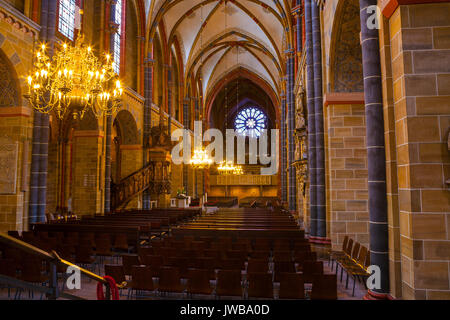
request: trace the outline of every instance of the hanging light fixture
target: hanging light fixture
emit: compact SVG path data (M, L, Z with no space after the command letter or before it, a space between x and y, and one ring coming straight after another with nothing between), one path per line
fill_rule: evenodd
M194 150L194 154L191 159L190 161L190 165L195 169L209 169L209 167L213 164L213 160L209 157L205 149L201 146ZM203 30L203 7L201 4L201 15L200 38L200 48L202 51L203 47L203 34L202 36ZM202 81L201 69L203 66L203 56L201 56L200 65L200 79L198 80ZM203 106L202 109L203 111Z
M193 156L190 161L190 165L195 169L207 169L212 165L213 161L208 155L205 149L196 149Z
M75 119L82 119L87 110L92 110L95 116L99 117L103 114L110 115L114 113L120 108L123 91L120 80L115 72L115 63L109 54L104 55L103 63L96 57L91 47L85 44L83 35L79 35L73 46L66 43L59 44L52 58L48 55L46 44L41 44L34 54L32 73L27 77L28 87L28 93L24 95L34 109L42 113L47 114L54 112L58 118L62 119L70 112Z

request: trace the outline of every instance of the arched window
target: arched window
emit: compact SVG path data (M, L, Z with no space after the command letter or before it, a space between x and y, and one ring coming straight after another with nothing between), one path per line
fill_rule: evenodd
M239 112L235 119L235 129L238 134L246 135L247 136L256 138L260 136L262 132L266 127L267 118L263 111L258 108L254 107L246 108Z
M115 64L114 68L116 73L118 74L120 73L121 55L121 47L122 25L122 0L118 0L116 1L115 10L114 21L115 23L118 27L117 31L114 36L114 51L113 49L114 56L114 60Z
M59 16L58 31L70 40L74 40L75 29L76 9L76 0L59 0L59 9L58 18Z

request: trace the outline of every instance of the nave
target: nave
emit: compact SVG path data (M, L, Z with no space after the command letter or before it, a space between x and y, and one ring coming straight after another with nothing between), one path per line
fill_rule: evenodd
M24 233L18 238L47 251L55 250L63 258L100 275L113 277L120 286L120 299L157 299L236 299L361 299L366 289L358 281L354 295L346 288L345 281L337 281L336 270L330 266L331 260L318 257L304 237L304 232L299 230L295 219L286 211L248 208L229 208L220 210L212 214L200 214L199 210L173 210L170 214L173 218L160 224L158 210L147 212L130 212L99 217L86 218L81 221L55 223L51 228L36 228L34 232ZM1 269L26 281L43 283L49 281L49 269L40 260L3 246L2 250ZM96 299L97 281L83 277L81 283L81 290L70 290L65 283L65 268L58 268L58 286L65 291L86 299ZM41 299L40 294L5 287L0 294L1 299ZM121 227L118 231L116 223L125 217L130 225L139 226L138 243ZM102 225L102 233L95 233L95 227ZM152 231L147 233L146 227Z

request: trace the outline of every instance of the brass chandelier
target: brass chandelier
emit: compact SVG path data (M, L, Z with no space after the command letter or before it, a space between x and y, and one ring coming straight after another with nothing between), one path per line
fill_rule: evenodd
M217 169L220 175L243 175L243 171L242 166L235 166L233 163L233 161L225 161L221 162Z
M52 59L48 54L46 44L41 44L34 54L32 74L27 78L28 84L28 92L25 97L34 109L47 115L53 111L59 119L63 119L66 115L71 113L74 119L82 119L85 113L90 109L97 118L103 115L113 115L120 107L123 90L118 75L114 72L115 63L109 54L105 54L102 62L95 55L91 47L84 43L84 37L79 35L73 46L66 43L58 44Z
M203 148L199 148L195 150L194 149L194 154L190 161L191 166L195 169L207 169L212 165L213 161L208 155L206 151L207 150L201 149Z

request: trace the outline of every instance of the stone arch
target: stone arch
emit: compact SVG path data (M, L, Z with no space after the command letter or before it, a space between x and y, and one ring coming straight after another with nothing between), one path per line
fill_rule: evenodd
M138 74L139 54L138 39L139 35L138 16L138 10L134 1L127 1L126 6L126 27L125 52L126 59L125 64L126 65L125 72L125 81L128 86L137 92L138 90Z
M135 119L129 111L125 110L121 110L117 115L114 121L114 125L117 131L117 134L120 138L120 145L139 145L139 136Z
M84 115L84 117L79 121L78 125L77 130L84 130L95 131L99 130L98 121L98 120L92 110L88 110Z
M18 82L18 77L16 72L10 61L6 56L3 51L0 50L0 107L12 107L19 106L21 100L20 97L20 86Z
M163 53L160 39L158 34L156 34L153 40L153 50L154 68L153 75L154 79L153 92L153 101L156 105L161 106L163 102L163 70L164 72L163 65L164 64L163 57Z
M362 51L360 43L360 15L359 2L356 0L340 0L336 12L331 39L330 56L330 64L331 72L330 76L331 92L364 92L362 61Z

